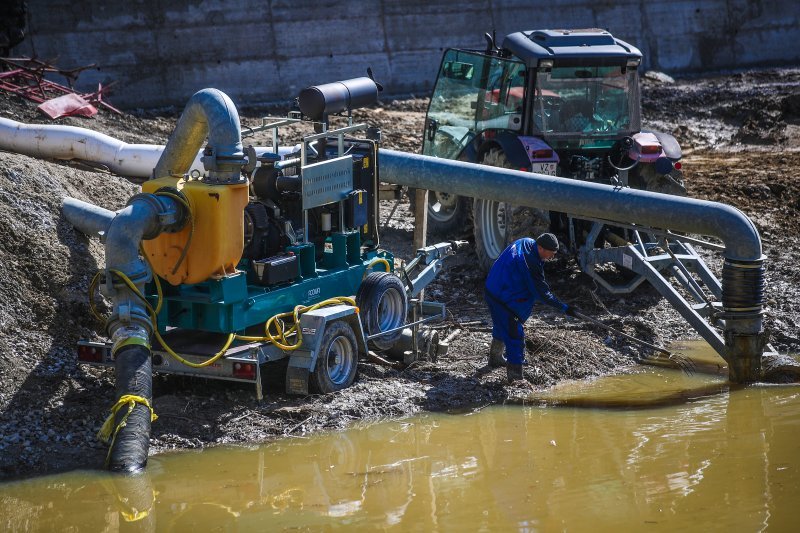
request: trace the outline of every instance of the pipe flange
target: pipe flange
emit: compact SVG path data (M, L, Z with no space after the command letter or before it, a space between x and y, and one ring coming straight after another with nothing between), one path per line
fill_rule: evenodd
M147 311L143 307L135 306L129 306L122 310L118 309L125 306L119 306L112 314L107 321L106 326L106 332L109 338L113 338L118 330L133 328L138 330L140 329L146 331L148 336L152 331L154 326Z
M181 191L174 187L165 186L158 189L153 194L158 197L159 201L166 200L170 200L170 205L175 207L175 212L168 208L163 212L159 213L159 221L163 228L163 232L170 233L176 233L180 231L185 227L191 216L190 203L188 197ZM180 199L176 201L176 197Z
M153 209L158 220L157 226L149 231L142 234L142 240L148 240L153 239L163 232L171 232L178 231L183 228L187 220L187 213L185 207L178 201L166 195L159 196L151 193L140 193L131 197L125 205L129 206L136 202L143 202ZM177 193L185 199L181 192ZM172 189L168 187L164 189Z

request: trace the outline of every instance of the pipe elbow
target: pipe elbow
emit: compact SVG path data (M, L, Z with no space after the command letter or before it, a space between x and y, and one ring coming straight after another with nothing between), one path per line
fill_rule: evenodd
M727 204L713 203L719 216L717 222L719 235L725 244L724 256L729 259L744 261L759 261L763 259L760 235L754 223L740 210Z
M240 169L244 157L241 141L241 132L238 113L234 104L226 94L216 89L207 88L197 92L189 100L153 172L153 178L172 176L182 177L188 170L207 136L210 150L203 162L212 179L223 181L237 181L240 177Z
M149 270L146 264L139 256L138 248L145 234L151 233L157 229L157 212L147 204L137 202L126 207L118 212L109 226L106 236L106 268L123 272L136 284L148 280Z

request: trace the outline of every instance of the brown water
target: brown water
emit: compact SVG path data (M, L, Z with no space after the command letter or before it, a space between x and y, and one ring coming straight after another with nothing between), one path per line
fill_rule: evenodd
M797 531L800 511L800 386L755 386L729 391L723 376L703 374L690 377L673 370L649 369L639 374L564 385L540 395L531 406L494 407L464 415L429 415L305 439L294 438L250 449L226 448L152 456L146 475L128 479L95 472L76 472L0 485L0 529L4 531L257 531L289 529L314 530L344 528L414 530L618 531L622 529L656 531L728 529L739 531ZM572 407L591 404L590 399L605 407Z

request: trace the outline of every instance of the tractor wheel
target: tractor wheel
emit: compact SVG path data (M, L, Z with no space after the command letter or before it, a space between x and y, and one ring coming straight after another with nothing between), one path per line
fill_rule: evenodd
M639 171L639 178L642 188L647 191L662 193L680 196L686 196L687 194L683 178L683 173L679 170L674 170L668 175L662 175L657 173L653 164L645 164L641 163L638 165Z
M338 391L349 387L353 382L357 374L358 352L356 337L350 325L342 319L329 324L326 327L310 382L312 389L316 392L325 394Z
M462 231L468 225L471 203L469 198L445 192L428 191L428 227L430 232L436 234L450 234ZM415 189L409 188L408 192L411 212L415 213L416 200Z
M549 210L520 206L515 206L502 202L497 202L489 200L475 199L473 207L473 230L475 241L475 247L479 265L483 271L488 272L494 262L507 245L515 240L524 236L536 237L540 234L549 230L550 224ZM492 149L483 157L482 164L505 168L512 168L501 149Z
M398 276L385 272L372 272L363 281L356 296L356 302L359 308L359 313L366 332L368 336L401 327L405 322L408 309L407 297L403 283ZM384 350L390 348L400 337L403 329L399 329L395 332L372 339L369 343L378 350Z

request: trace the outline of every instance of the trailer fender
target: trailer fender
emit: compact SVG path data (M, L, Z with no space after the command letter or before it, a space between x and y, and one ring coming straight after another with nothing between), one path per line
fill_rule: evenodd
M665 155L674 162L680 160L682 157L682 151L679 144L674 136L664 132L654 131L647 131L643 130L643 133L651 133L656 136L661 145Z
M302 336L302 344L300 348L291 352L286 378L286 394L298 394L305 395L309 393L309 378L315 367L323 337L327 325L336 321L342 320L348 323L355 334L359 355L367 355L367 346L365 336L356 308L348 305L335 305L321 308L305 313L300 317L300 332Z

